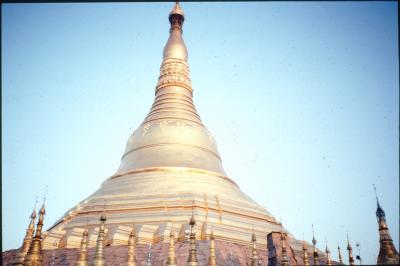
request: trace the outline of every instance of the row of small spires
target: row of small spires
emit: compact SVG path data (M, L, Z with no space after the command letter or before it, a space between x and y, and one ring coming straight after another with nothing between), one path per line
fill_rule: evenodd
M36 206L30 217L31 221L25 235L22 246L16 256L12 265L21 265L30 266L43 265L42 236L42 230L45 211L44 202L39 212L39 219L37 225L35 234L34 224L36 217ZM104 234L106 217L103 213L100 218L100 227L97 239L94 259L91 265L96 266L101 266L106 265L103 249L104 249ZM193 214L189 222L190 228L189 243L189 254L186 266L198 266L196 246L196 233L192 231L196 223ZM80 247L80 251L75 266L88 266L88 261L87 244L88 238L88 229L84 229L83 235ZM137 264L135 253L135 232L132 228L128 241L128 257L127 262L123 265L130 266L136 266ZM166 266L177 266L177 261L175 255L175 236L171 229L170 236L168 257ZM285 243L286 239L281 223L281 231L280 233L282 245L281 254L281 265L288 266L289 262ZM210 253L208 265L212 266L216 266L215 239L213 232L211 230L210 241ZM251 266L258 266L261 262L258 258L256 242L256 237L253 231L252 238L252 247ZM314 236L314 229L313 231L313 265L319 265L318 253L316 246L317 241ZM307 250L307 246L305 241L303 241L303 261L304 265L310 265ZM349 265L354 265L354 261L352 253L352 248L348 239L348 244L347 248L348 252ZM330 250L326 244L325 254L326 258L325 265L333 265L330 255ZM338 248L339 263L343 265L343 261L339 245Z

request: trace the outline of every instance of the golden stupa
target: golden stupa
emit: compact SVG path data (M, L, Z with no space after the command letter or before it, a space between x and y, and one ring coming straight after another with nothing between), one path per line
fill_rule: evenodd
M163 52L163 58L155 91L155 99L150 111L142 123L129 137L119 168L113 176L107 178L97 191L71 209L45 232L43 245L44 249L64 248L79 248L84 230L88 228L88 247L95 247L99 228L99 218L104 211L108 217L105 231L105 245L115 245L126 244L134 223L138 243L147 243L168 242L171 230L178 233L177 240L183 239L189 227L188 220L192 213L196 220L197 239L208 239L212 231L217 239L233 243L250 245L253 231L257 239L258 248L267 250L266 234L272 231L280 232L282 226L266 209L259 205L241 191L238 185L225 174L215 140L202 122L193 103L193 90L190 79L188 61L188 52L182 37L182 27L185 15L177 2L169 15L170 26L170 35ZM297 246L300 251L303 243L297 240L291 244Z

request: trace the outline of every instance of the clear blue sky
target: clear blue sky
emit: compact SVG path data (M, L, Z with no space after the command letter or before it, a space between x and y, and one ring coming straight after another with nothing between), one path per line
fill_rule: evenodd
M195 103L203 121L216 138L225 170L251 198L267 208L297 238L311 240L311 224L314 223L319 248L324 249L326 238L335 259L337 242L344 251L347 229L354 248L357 240L361 245L361 254L365 263L375 263L379 245L375 210L376 206L372 183L376 184L395 244L399 250L399 89L397 2L245 2L241 3L213 2L208 3L182 3L185 12L184 37L188 49ZM142 122L152 103L164 46L169 34L168 14L173 3L96 3L89 4L2 4L2 144L3 249L18 248L21 244L36 197L42 198L47 184L48 188L45 228L49 227L70 208L96 190L104 179L115 173L129 135Z

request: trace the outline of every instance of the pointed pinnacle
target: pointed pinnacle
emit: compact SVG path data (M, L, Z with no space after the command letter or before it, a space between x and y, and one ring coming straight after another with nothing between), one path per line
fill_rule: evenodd
M32 221L33 220L36 218L36 217L36 206L32 213L30 217Z
M174 14L178 14L179 15L184 16L184 13L179 3L179 1L176 1L174 6L170 13L170 16Z

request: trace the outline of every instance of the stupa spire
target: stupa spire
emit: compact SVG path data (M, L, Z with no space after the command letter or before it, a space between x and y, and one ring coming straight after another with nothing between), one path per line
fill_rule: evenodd
M35 228L34 230L36 215L36 203L33 211L30 216L30 222L27 229L26 228L26 233L24 238L23 243L16 256L12 265L23 265L25 257L28 251L33 239Z
M75 265L78 266L87 266L88 264L88 251L87 253L88 230L89 229L85 228L82 235L82 239L81 242L79 255Z
M33 239L28 252L26 256L24 261L24 265L34 266L38 266L43 264L43 260L42 241L42 230L45 213L45 198L44 200L41 208L39 211L39 216L36 229L35 235Z
M124 264L122 265L127 266L136 266L137 264L137 262L135 252L135 244L136 240L135 227L133 226L128 239L128 255L127 262Z
M217 265L216 261L215 246L215 238L213 232L214 231L211 231L210 238L210 249L209 264L207 265L211 266L215 266Z
M92 265L93 266L102 266L106 265L105 259L104 256L104 250L103 252L104 246L104 237L105 225L106 217L104 213L103 213L100 218L100 222L101 222L97 239L96 248L94 258Z
M175 253L175 236L173 232L172 227L170 232L169 239L169 250L167 262L166 266L177 266L177 261Z
M377 194L375 185L373 184L377 203L376 217L377 217L378 226L380 241L380 249L379 254L377 260L377 264L399 264L399 254L394 245L387 225L386 220L385 213L382 207L380 206Z
M250 265L253 266L258 266L258 258L257 251L256 236L254 232L254 230L253 228L252 239L251 237L252 243L252 254L251 261Z
M349 261L349 265L354 265L354 260L352 252L352 247L349 240L348 233L347 234L347 246Z
M176 2L169 15L170 29L170 34L163 51L163 57L158 80L155 90L155 99L150 111L139 128L129 138L121 163L116 175L123 174L130 171L163 167L179 167L199 169L213 172L219 175L226 176L215 142L211 134L203 124L197 112L193 102L193 90L189 74L188 52L182 37L182 30L185 17L180 4ZM178 154L181 156L171 156L171 154Z
M183 40L182 35L183 30L182 30L184 19L184 15L183 11L178 2L176 2L172 10L169 15L170 29L170 35L166 45L165 45L163 53L163 60L172 59L172 58L187 61L188 55L187 49Z
M308 249L305 241L303 239L303 262L305 266L309 266L310 264L308 256Z
M325 253L326 255L326 265L332 265L332 261L330 255L331 252L330 251L328 247L327 242L326 243Z
M315 239L314 232L314 228L312 223L312 232L313 236L312 240L313 246L313 253L314 265L319 265L318 256L318 252L316 246L317 240Z
M342 258L340 246L338 244L338 254L339 262L342 266L343 264L343 258Z
M282 222L281 224L281 234L282 250L282 254L281 265L284 266L288 266L289 264L288 258L286 250L286 246L285 242L286 238L284 234L283 229Z
M198 266L197 252L196 249L196 235L194 231L193 230L194 225L195 227L196 222L194 218L193 213L192 215L189 223L190 227L190 238L189 255L186 266Z

